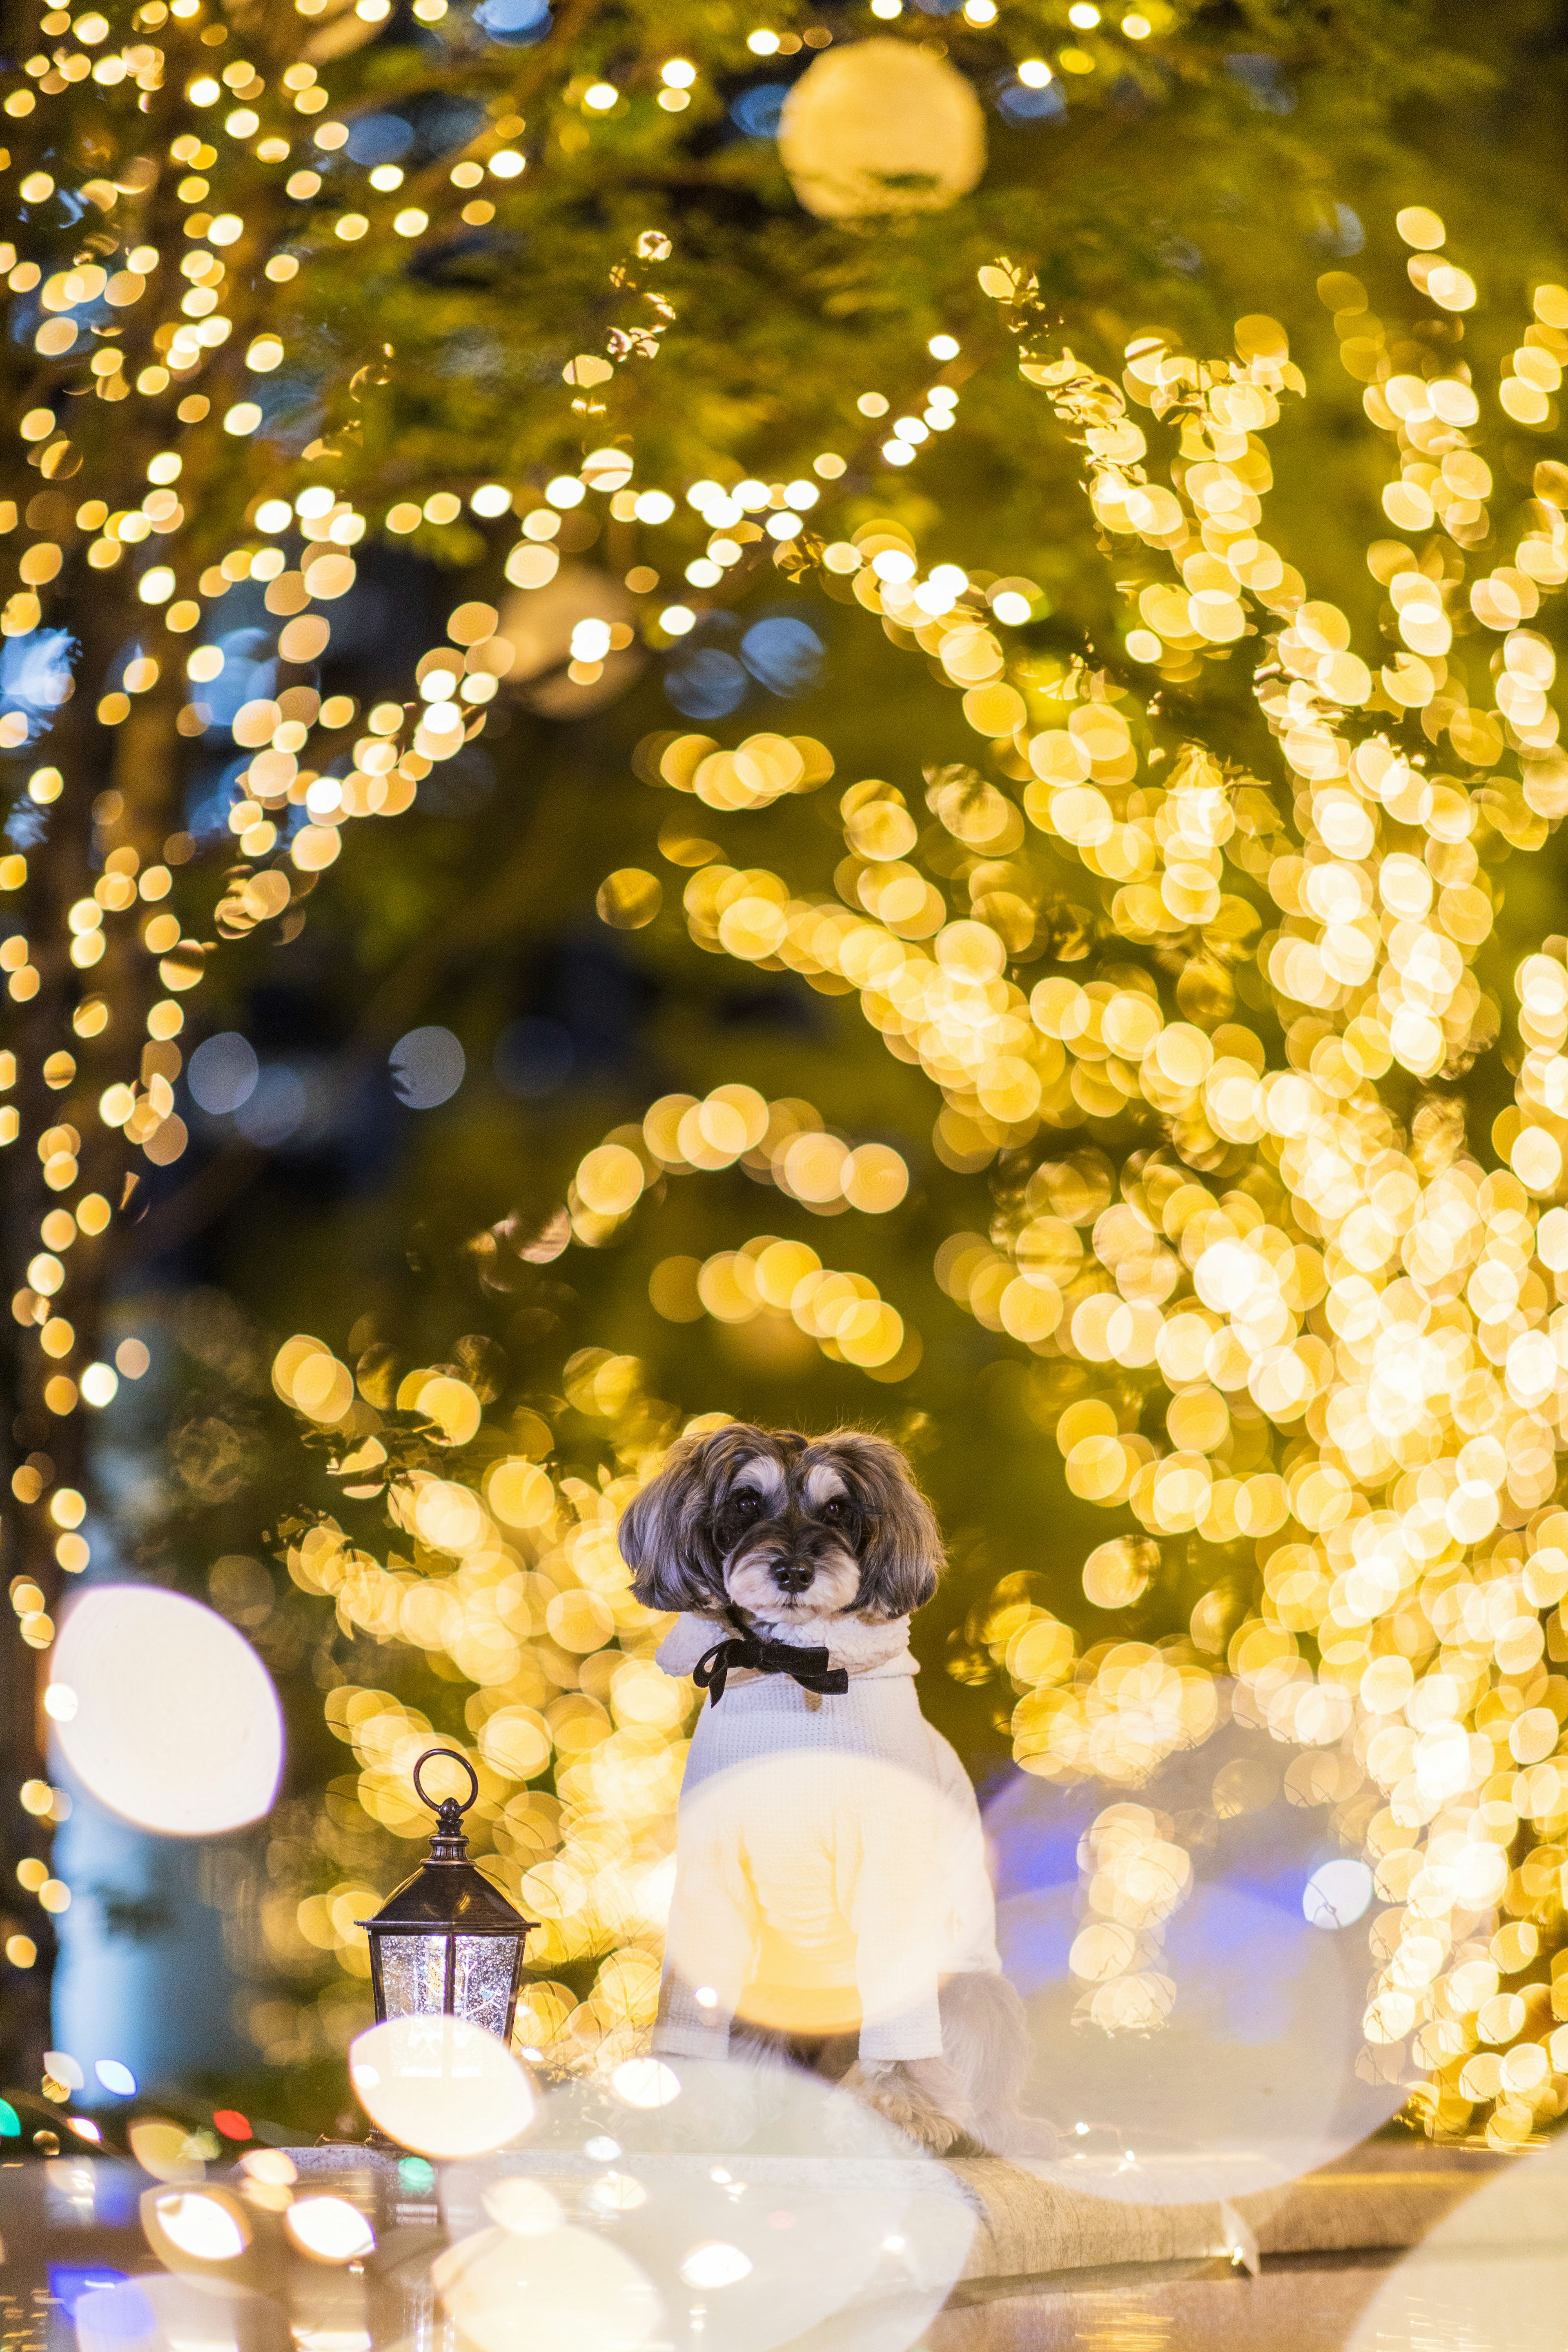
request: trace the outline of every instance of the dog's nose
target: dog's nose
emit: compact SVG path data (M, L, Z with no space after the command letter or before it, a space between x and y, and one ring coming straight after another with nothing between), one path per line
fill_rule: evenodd
M773 1568L773 1572L775 1582L784 1592L792 1594L803 1591L812 1583L815 1572L810 1567L789 1564L781 1564Z

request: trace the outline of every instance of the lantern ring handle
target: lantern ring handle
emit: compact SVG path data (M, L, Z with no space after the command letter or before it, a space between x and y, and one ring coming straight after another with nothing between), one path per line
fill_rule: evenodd
M444 1803L453 1804L460 1815L470 1809L479 1796L479 1785L477 1775L468 1759L459 1752L439 1747L425 1752L414 1766L412 1777L414 1788L420 1800L434 1811L441 1811ZM472 1791L465 1802L459 1803L454 1799L440 1801L432 1799L423 1788L420 1776L425 1766L438 1758L457 1762L468 1776Z

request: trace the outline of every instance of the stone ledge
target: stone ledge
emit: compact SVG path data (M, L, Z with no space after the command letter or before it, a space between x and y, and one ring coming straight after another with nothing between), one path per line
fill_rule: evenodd
M1308 2255L1400 2251L1418 2242L1452 2207L1519 2159L1481 2151L1433 2147L1423 2141L1367 2141L1330 2165L1272 2189L1193 2202L1126 2201L1127 2175L1118 2174L1116 2195L1087 2193L1074 2181L1072 2161L1019 2165L990 2158L955 2161L945 2168L957 2179L980 2221L953 2301L954 2305L1013 2294L1066 2292L1180 2273L1216 2260L1229 2264L1239 2247L1247 2262ZM1161 2168L1145 2168L1152 2196L1159 2196Z

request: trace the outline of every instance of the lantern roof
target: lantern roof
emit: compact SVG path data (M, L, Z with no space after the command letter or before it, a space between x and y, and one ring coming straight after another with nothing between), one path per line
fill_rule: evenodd
M397 1887L376 1914L359 1924L374 1932L437 1933L520 1937L538 1923L528 1921L468 1857L468 1843L462 1830L462 1816L479 1796L479 1782L471 1766L459 1752L437 1749L426 1752L414 1769L414 1785L418 1795L437 1812L429 1853L423 1864ZM437 1803L425 1793L419 1776L424 1765L438 1756L458 1763L468 1774L472 1792L464 1805L450 1797Z
M465 1858L431 1857L396 1888L375 1916L363 1924L373 1930L519 1936L534 1924L526 1920L475 1864Z

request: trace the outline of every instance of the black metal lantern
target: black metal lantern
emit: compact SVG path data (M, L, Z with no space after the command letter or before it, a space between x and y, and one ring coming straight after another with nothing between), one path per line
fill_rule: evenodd
M450 2015L483 2027L510 2046L527 1932L538 1923L527 1921L468 1859L461 1819L480 1793L476 1773L462 1754L438 1748L425 1752L413 1769L414 1789L437 1817L427 1859L363 1926L368 1935L376 2021L413 2015ZM450 1759L466 1771L472 1789L467 1802L431 1800L419 1778L425 1766L438 1757Z

